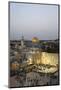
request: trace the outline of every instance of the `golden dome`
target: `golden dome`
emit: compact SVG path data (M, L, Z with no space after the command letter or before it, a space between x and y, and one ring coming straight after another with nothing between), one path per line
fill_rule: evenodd
M40 40L36 37L33 37L32 40L33 43L38 43L39 41Z

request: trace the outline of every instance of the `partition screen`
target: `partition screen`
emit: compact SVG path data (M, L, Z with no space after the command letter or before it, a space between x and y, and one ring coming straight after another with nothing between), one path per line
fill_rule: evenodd
M59 10L60 6L57 4L46 4L36 3L18 2L10 2L8 3L9 11L9 44L9 87L11 88L28 87L45 86L59 85L59 52L59 23L60 15Z

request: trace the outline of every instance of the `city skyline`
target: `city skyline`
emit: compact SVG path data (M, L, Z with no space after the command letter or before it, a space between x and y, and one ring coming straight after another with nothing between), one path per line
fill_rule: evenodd
M17 3L10 3L10 40L20 40L22 35L23 35L26 40L30 40L34 37L37 37L41 40L51 40L58 39L58 5L47 5L37 4L33 4Z

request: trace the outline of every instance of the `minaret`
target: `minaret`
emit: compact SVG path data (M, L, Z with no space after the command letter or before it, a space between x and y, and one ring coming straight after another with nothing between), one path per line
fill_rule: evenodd
M23 49L24 45L24 36L22 34L21 42L21 46Z

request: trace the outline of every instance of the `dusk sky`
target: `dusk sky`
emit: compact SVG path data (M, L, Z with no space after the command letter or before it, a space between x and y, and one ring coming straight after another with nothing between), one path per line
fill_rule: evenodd
M10 40L18 40L18 39L20 40L22 35L23 33L23 35L26 40L30 40L34 37L37 37L41 40L53 40L58 38L58 5L47 5L37 4L33 4L17 3L10 3Z

